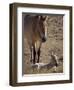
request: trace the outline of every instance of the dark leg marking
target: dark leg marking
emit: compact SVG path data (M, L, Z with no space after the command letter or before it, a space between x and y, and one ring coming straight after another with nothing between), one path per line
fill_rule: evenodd
M33 64L35 64L36 55L35 46L33 48Z
M40 48L39 48L37 53L38 57L37 63L39 63L40 55Z
M32 47L31 50L31 58L30 62L32 63Z

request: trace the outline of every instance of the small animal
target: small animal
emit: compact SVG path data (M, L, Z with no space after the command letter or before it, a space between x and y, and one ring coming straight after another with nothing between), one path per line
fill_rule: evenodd
M51 58L48 63L34 63L36 64L31 66L34 67L36 67L38 71L43 68L46 68L48 70L52 68L54 68L55 73L57 71L57 67L59 64L57 55L56 55L52 52L50 56Z

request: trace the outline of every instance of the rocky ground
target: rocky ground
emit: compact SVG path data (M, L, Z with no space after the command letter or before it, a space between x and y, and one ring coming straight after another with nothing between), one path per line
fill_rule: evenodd
M47 21L48 36L47 41L46 42L42 44L41 51L40 59L40 63L49 63L50 61L50 57L52 50L54 54L57 55L58 58L63 57L63 16L55 15L49 15L47 20L46 23ZM48 69L44 67L45 68L41 68L38 72L37 67L33 68L32 67L30 61L30 52L29 47L27 43L25 37L24 39L24 54L23 69L22 70L23 74L31 74L46 73L55 73L54 68L52 67ZM63 60L58 60L59 62L59 66L58 64L56 72L58 73L62 73L63 71ZM52 60L51 62L53 63Z

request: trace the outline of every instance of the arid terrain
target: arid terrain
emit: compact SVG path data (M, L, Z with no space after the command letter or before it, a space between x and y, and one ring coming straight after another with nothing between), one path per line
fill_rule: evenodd
M52 63L55 61L51 61L50 58L50 57L52 50L54 54L57 55L58 58L62 57L63 57L63 16L61 15L49 15L47 21L46 20L48 33L47 36L47 41L46 42L42 44L41 51L40 59L40 63ZM37 70L37 67L35 67L33 68L30 61L31 56L30 55L30 50L27 42L25 38L24 39L24 58L22 70L23 74L31 74L46 73L55 73L54 69L55 68L51 67L47 69L46 67L42 68L39 70ZM63 60L60 60L58 59L59 65L57 67L56 73L62 73L63 71Z

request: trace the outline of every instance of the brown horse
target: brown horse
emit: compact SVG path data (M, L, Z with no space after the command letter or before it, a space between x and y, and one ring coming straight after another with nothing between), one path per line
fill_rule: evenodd
M47 30L45 28L45 24L44 24L46 17L45 17L38 15L28 15L24 16L24 34L26 35L24 35L27 40L28 43L30 48L31 54L31 63L32 61L34 65L36 63L36 59L37 59L37 63L39 63L40 54L40 50L42 43L46 41L46 36Z

